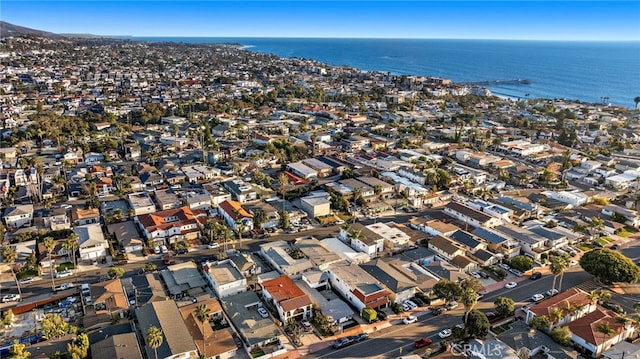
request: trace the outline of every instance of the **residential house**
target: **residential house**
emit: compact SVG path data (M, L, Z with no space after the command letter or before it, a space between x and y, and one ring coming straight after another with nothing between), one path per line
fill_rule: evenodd
M340 256L324 247L319 240L311 236L305 236L307 237L296 238L294 244L295 248L299 249L311 263L316 270L325 271L333 264L343 260Z
M338 183L344 186L349 189L352 194L359 192L362 198L367 201L376 194L374 188L369 186L363 182L356 180L357 179L349 178L351 179L346 179L338 181Z
M440 220L427 218L421 218L413 217L409 221L411 227L426 233L432 236L449 236L459 229L458 227L450 223L444 222Z
M74 233L78 236L78 240L80 259L84 261L92 262L105 258L108 252L109 245L105 238L99 223L94 223L85 225L77 226L73 228Z
M353 306L360 312L366 307L370 307L375 309L388 307L389 301L389 297L391 294L381 283L360 267L347 262L340 262L331 266L328 271L331 287L343 297L347 302Z
M156 190L153 192L155 198L158 210L162 211L167 210L174 209L178 208L182 206L182 202L178 196L171 190Z
M528 323L536 316L545 316L551 319L552 323L551 327L560 327L568 324L596 310L596 304L591 301L586 293L579 289L575 288L570 288L552 297L546 299L526 309L526 322ZM554 318L554 312L556 308L560 310L560 317Z
M340 234L339 238L356 250L368 254L372 258L377 257L384 249L384 238L366 227L359 223L354 223L348 232L343 228L340 229Z
M71 210L71 219L75 225L84 225L91 224L100 223L100 212L98 208L93 208L85 209L78 207L73 207Z
M383 223L379 222L368 225L365 228L374 233L382 238L384 247L391 250L397 250L406 249L409 245L411 241L411 236L404 231L393 222Z
M188 242L199 238L199 226L196 217L189 207L184 206L179 208L147 214L138 215L134 219L144 234L147 241L151 240L157 245L162 245L168 243L174 243L180 241Z
M487 248L493 252L502 254L505 258L514 257L520 254L521 246L516 240L504 234L493 229L487 228L479 227L470 232L488 243Z
M296 281L297 286L308 295L314 303L327 318L330 323L335 326L339 331L345 329L346 326L353 323L352 319L355 313L352 307L331 290L327 288L328 275L325 272L314 271L305 273L300 281Z
M601 213L607 216L614 216L615 213L625 219L625 224L635 227L640 227L640 217L637 212L637 211L616 205L609 204L604 206L601 211Z
M279 240L260 245L260 254L275 270L282 274L295 278L299 276L304 272L313 268L313 265L309 259L305 258L304 254L298 249L284 241Z
M147 192L136 192L128 195L129 206L132 210L133 214L137 216L156 212L156 207L153 201Z
M303 320L308 320L312 318L313 314L312 302L309 296L303 291L287 276L280 276L280 277L262 282L262 293L265 301L272 304L278 313L279 318L282 323L287 323L291 319L298 321Z
M57 208L48 212L47 214L43 215L44 226L49 229L55 231L66 229L68 229L72 226L66 210L62 208Z
M337 254L341 259L346 261L350 263L357 264L364 263L372 259L371 258L370 255L357 251L338 238L334 237L329 237L331 238L326 238L321 241L322 246L326 248L331 252Z
M231 200L227 200L220 203L218 207L218 213L232 229L243 232L251 231L253 228L253 215L251 214L243 208L240 202Z
M305 164L301 161L287 164L287 169L295 175L304 179L318 179L318 171L312 168Z
M326 163L314 158L310 158L300 161L305 165L316 171L319 178L326 177L331 175L333 171L333 167Z
M179 308L183 319L200 353L206 353L206 359L230 359L236 357L238 349L233 337L233 330L230 328L225 328L214 330L210 321L224 319L224 314L220 302L215 299L207 299L205 301L186 305ZM202 323L197 316L197 308L204 304L210 311L210 318L208 322Z
M439 235L429 240L428 244L428 248L437 254L438 256L447 261L450 261L457 256L465 255L465 251L463 247L452 240L446 237L440 236Z
M310 218L315 218L325 216L331 214L331 201L327 197L315 196L308 196L300 198L301 209L307 213Z
M124 315L129 309L129 302L120 279L115 278L107 281L89 285L91 302L97 313L103 311L110 315Z
M571 342L578 347L582 349L588 357L597 358L606 350L630 337L634 333L635 329L630 323L625 324L621 323L613 312L600 308L596 308L595 310L576 320L571 322L567 326L571 333ZM609 336L602 333L597 329L602 325L606 325L614 331Z
M189 208L193 210L202 210L209 211L212 207L212 198L210 193L205 189L191 189L184 191L180 191L179 194L182 199ZM231 199L230 195L227 199Z
M228 259L223 261L213 262L208 261L203 264L202 269L205 278L212 287L218 298L222 298L244 292L247 290L247 282L245 277L241 271L237 267L234 261Z
M588 196L581 192L577 191L572 192L566 191L561 191L557 192L553 191L547 191L543 193L549 198L569 204L575 207L578 207L587 203L588 199Z
M427 175L422 172L416 170L412 168L402 166L404 167L400 167L397 173L401 176L406 178L413 182L417 183L424 186L426 184L427 180Z
M503 222L499 218L491 216L463 204L455 202L451 202L444 207L445 213L457 219L474 227L494 227L499 225Z
M161 346L155 349L151 348L146 338L144 349L148 358L155 358L155 352L158 358L199 358L198 351L191 334L188 329L176 304L173 300L166 300L147 303L136 309L136 317L138 321L138 326L143 334L151 327L154 326L162 330L163 338Z
M483 213L499 218L506 222L510 222L513 215L513 210L501 205L477 199L464 200L464 204Z
M118 358L143 359L136 333L124 333L122 334L117 334L109 336L99 341L91 343L90 347L91 351L91 357L94 359L109 359Z
M454 241L468 252L474 253L479 250L487 249L487 244L482 240L478 237L468 232L461 230L457 230L452 234L448 237Z
M390 291L394 294L395 302L400 303L412 297L419 291L428 292L439 279L422 267L417 263L393 257L394 258L376 258L366 263L360 264L360 267L370 274Z
M243 203L257 199L257 194L251 185L245 182L240 179L233 179L235 180L226 181L221 184L232 194L232 195L238 202Z
M27 204L23 205L17 205L10 207L6 208L3 215L6 227L9 229L15 229L20 228L24 226L30 226L33 219L34 207L32 204Z
M116 241L124 248L125 252L130 253L138 251L142 251L144 244L139 235L135 222L131 221L127 221L123 222L119 222L107 225L107 232L111 235L115 236Z
M506 224L496 227L495 230L517 241L521 245L521 249L524 254L529 256L536 260L540 261L541 255L549 250L545 246L547 239L527 229L514 225L506 223Z
M221 300L228 316L242 341L250 350L268 346L270 352L275 356L286 352L286 349L281 345L280 332L274 322L269 318L264 318L256 312L262 303L254 291L249 291L226 297Z
M380 196L384 199L388 199L392 197L395 192L394 186L393 185L381 180L374 177L368 176L361 176L356 178L359 181L374 189L374 193L378 194Z

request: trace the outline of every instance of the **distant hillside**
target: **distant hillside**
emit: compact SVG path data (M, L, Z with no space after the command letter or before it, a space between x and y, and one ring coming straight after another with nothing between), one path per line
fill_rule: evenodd
M0 21L0 38L12 36L16 36L33 35L45 37L56 38L61 38L62 36L52 33L48 32L24 27L5 22L6 21Z

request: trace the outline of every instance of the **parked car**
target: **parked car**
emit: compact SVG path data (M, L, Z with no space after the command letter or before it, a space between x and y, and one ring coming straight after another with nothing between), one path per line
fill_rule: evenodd
M448 337L451 336L452 332L451 329L445 329L438 333L439 337L443 339Z
M164 254L168 253L168 250L166 246L164 245L163 244L160 248L161 253Z
M551 289L546 292L546 295L550 297L555 295L558 294L558 290L554 288L555 289Z
M376 310L377 316L379 318L382 320L386 320L387 318L387 313L386 315L383 311L379 310Z
M544 295L537 293L538 294L534 294L531 298L534 302L540 301L544 299Z
M440 315L443 311L444 313L444 308L440 307L432 307L431 309L431 313L435 316Z
M154 248L154 252L155 254L159 254L161 253L160 248L159 246L155 246Z
M615 312L620 314L624 314L626 312L625 311L619 304L607 301L603 301L601 304L602 306Z
M452 310L458 307L458 303L455 301L451 301L453 302L450 302L445 305L445 309L448 310Z
M343 348L352 344L353 344L353 339L349 337L344 337L334 341L333 347L334 349L338 349Z
M312 328L312 326L310 322L305 320L301 322L301 324L306 331L310 331Z
M73 283L64 283L56 286L55 286L53 290L56 291L60 291L69 289L75 286L74 285Z
M432 340L429 338L422 338L420 339L415 341L414 344L415 348L420 348L425 347L431 344L432 344Z
M484 279L488 279L489 277L490 276L486 273L481 271L482 272L478 272L479 275Z
M365 340L369 338L369 335L366 333L362 333L353 337L354 342L360 342Z
M403 319L403 323L405 324L409 324L414 323L417 321L417 317L412 315L409 316Z
M617 250L619 248L619 244L616 243L616 244L611 245L609 248L613 250Z
M530 277L531 280L536 280L542 277L542 273L540 272L534 272Z
M21 299L20 295L16 294L9 294L2 297L2 303L10 302L15 301L20 301Z
M418 306L418 305L410 300L405 300L404 303L406 303L411 309L412 310L417 308Z
M486 312L485 315L489 320L495 319L498 315L496 312L493 312L489 311L491 312Z
M177 256L178 255L179 255L188 253L188 249L184 248L180 249L179 249L175 251Z
M423 307L427 304L419 298L415 297L413 297L412 299L411 297L411 301L415 303L418 307Z
M73 271L68 269L56 273L55 277L58 278L62 278L66 277L71 276L73 275Z
M20 284L25 284L30 283L34 281L33 277L26 277L20 280L19 281Z
M209 243L207 246L208 249L213 249L218 248L220 247L219 243L215 242L211 242L213 243Z
M509 283L505 284L505 288L510 289L514 288L518 285L517 284L516 282L507 282Z
M262 307L258 307L258 313L264 318L268 318L269 316L269 315L266 309Z

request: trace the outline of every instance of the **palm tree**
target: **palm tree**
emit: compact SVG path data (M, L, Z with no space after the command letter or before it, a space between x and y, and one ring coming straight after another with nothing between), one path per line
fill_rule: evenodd
M50 273L52 285L52 288L55 288L54 271L54 266L52 262L52 253L55 247L55 243L53 237L45 237L43 240L43 245L46 250L47 250L48 260L50 269Z
M206 336L204 328L205 322L209 323L208 322L211 315L211 311L206 304L202 304L196 308L195 317L200 321L202 325L203 345L203 358L207 359L206 358Z
M282 196L283 201L282 208L283 213L285 210L285 196L287 192L287 188L289 181L287 175L283 172L281 172L278 177L279 187L279 191Z
M75 268L75 252L78 248L78 236L73 231L68 238L63 243L62 248L66 250L69 260L69 262L73 263Z
M551 261L550 268L551 271L554 276L553 279L552 290L555 289L556 280L558 275L559 275L566 269L567 265L566 261L564 257L558 256Z
M562 309L556 307L551 311L550 316L550 318L553 324L558 324L558 323L564 316Z
M615 330L610 326L609 322L603 322L596 327L596 331L597 331L603 334L603 349L604 347L604 343L609 336L615 333ZM596 344L596 357L598 353L598 347Z
M17 286L18 292L21 298L21 289L14 270L14 265L17 258L17 251L12 247L7 245L7 246L2 247L1 253L2 255L3 261L9 265L13 276Z
M163 344L163 333L161 329L155 326L150 326L146 333L146 337L147 343L154 351L155 359L158 359L157 352L157 348Z
M205 222L204 226L205 236L209 241L210 242L212 242L214 238L214 234L217 226L217 222L213 220L209 219Z
M600 298L600 292L596 291L592 291L587 294L587 298L589 299L589 310L590 310L592 305L595 305Z

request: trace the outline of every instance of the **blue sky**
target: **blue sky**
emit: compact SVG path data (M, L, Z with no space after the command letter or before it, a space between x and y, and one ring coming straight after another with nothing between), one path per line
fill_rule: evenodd
M594 41L602 40L640 41L640 1L452 1L219 1L76 1L21 1L1 0L0 5L0 19L18 25L59 33L88 33L104 35L233 37L345 37L368 38L448 38L483 39L579 40Z

